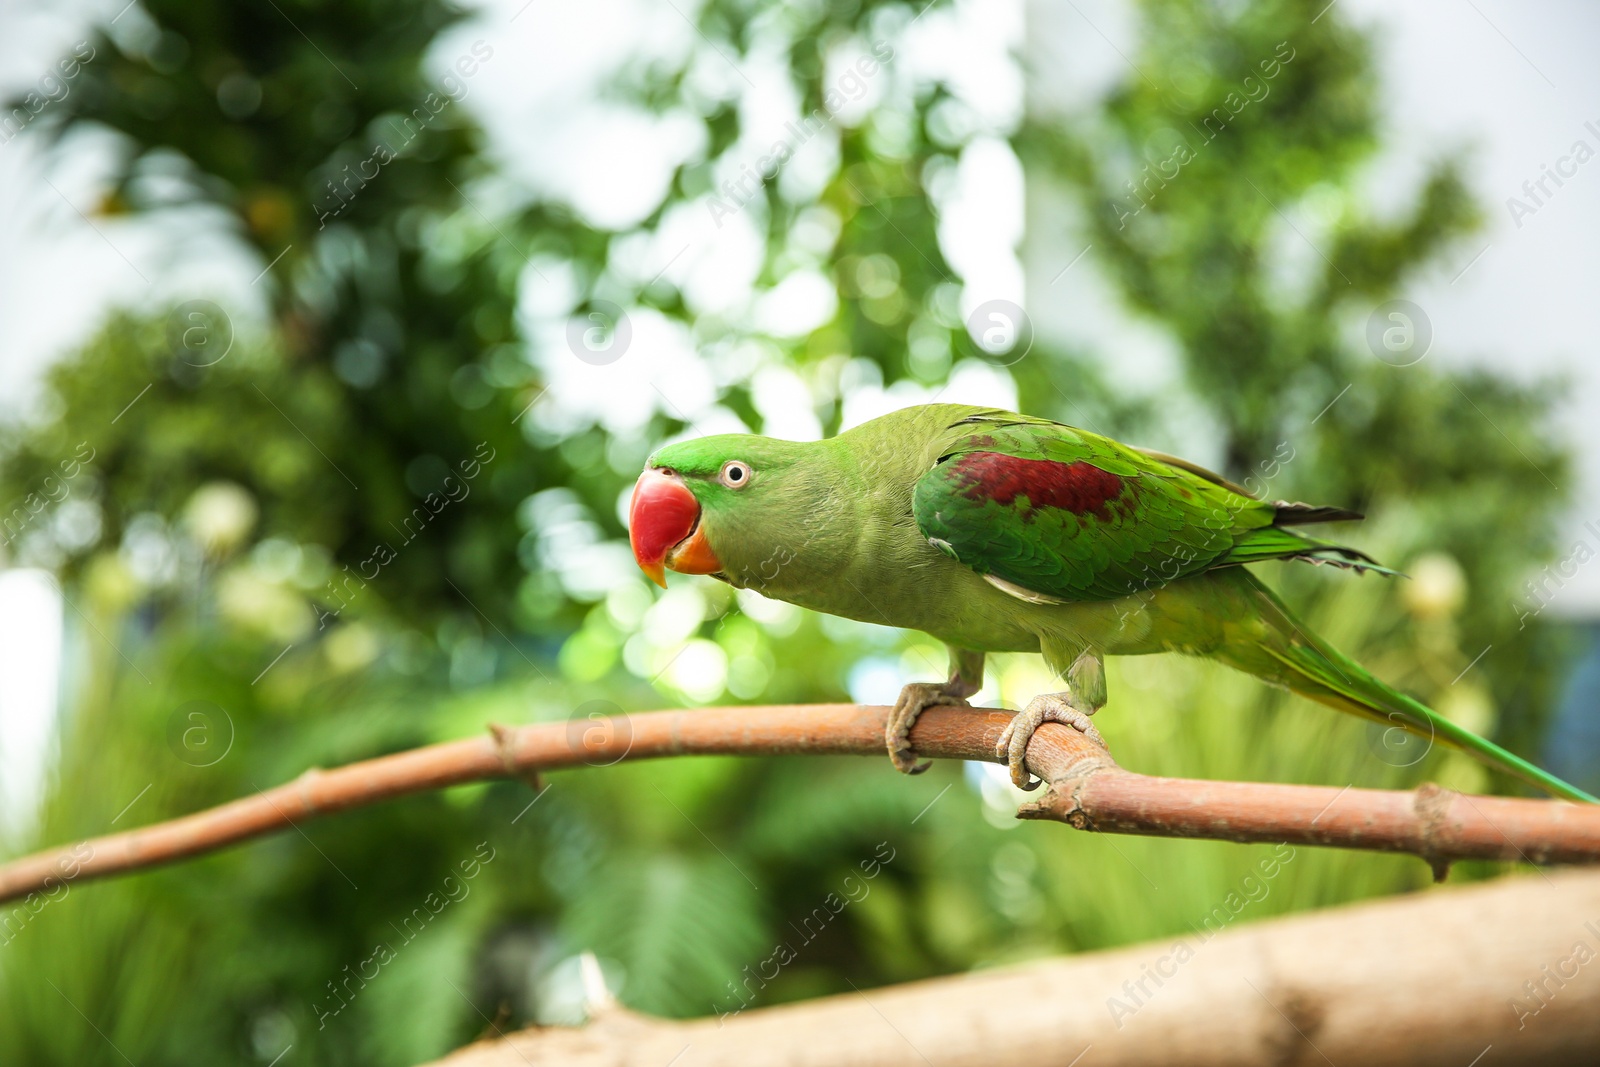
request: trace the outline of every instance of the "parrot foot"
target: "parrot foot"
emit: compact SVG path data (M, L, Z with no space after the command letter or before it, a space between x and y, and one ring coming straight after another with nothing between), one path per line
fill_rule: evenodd
M885 736L888 754L896 769L907 774L920 774L932 766L929 761L916 762L909 738L910 731L921 712L932 706L969 706L967 698L973 690L960 683L908 683L902 690L888 718Z
M1042 694L1036 697L1006 727L997 741L996 754L1007 757L1011 778L1016 786L1024 790L1036 789L1043 780L1031 779L1025 763L1027 745L1038 728L1046 722L1056 722L1076 729L1102 748L1109 749L1100 733L1090 720L1091 711L1085 711L1074 705L1072 693Z

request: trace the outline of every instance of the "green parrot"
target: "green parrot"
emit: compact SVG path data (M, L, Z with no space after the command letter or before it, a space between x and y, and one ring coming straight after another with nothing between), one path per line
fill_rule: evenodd
M664 447L651 456L631 498L630 539L639 566L660 585L666 569L703 574L806 608L863 621L923 631L948 645L951 669L946 682L906 684L888 720L885 743L897 769L918 773L908 733L927 706L962 704L981 687L987 652L1040 652L1067 688L1033 699L1001 736L998 747L1019 787L1034 788L1023 759L1031 734L1045 721L1071 726L1104 745L1090 717L1107 702L1104 656L1173 652L1207 656L1330 706L1459 747L1488 764L1565 798L1596 803L1597 799L1458 725L1390 687L1304 629L1277 597L1241 565L1269 560L1299 560L1391 574L1361 552L1300 533L1298 525L1361 518L1343 509L1264 500L1194 464L1041 418L966 405L938 404L900 409L824 441L793 442L752 435L713 435Z

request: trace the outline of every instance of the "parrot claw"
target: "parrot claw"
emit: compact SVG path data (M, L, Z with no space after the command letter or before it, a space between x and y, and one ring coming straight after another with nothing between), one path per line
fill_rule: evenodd
M1044 694L1035 697L1004 729L997 741L996 754L1007 758L1012 781L1018 788L1031 791L1043 783L1041 779L1031 778L1025 762L1027 746L1036 730L1046 722L1056 722L1076 729L1097 745L1110 750L1089 716L1094 712L1081 710L1073 702L1073 695L1069 692Z
M932 706L969 706L964 687L949 684L911 683L904 686L889 716L886 727L885 738L889 756L897 770L912 775L923 773L932 765L930 761L916 762L909 738L910 731L921 712Z

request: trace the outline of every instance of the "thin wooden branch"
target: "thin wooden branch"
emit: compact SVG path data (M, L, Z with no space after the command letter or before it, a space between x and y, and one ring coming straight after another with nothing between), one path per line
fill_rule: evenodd
M681 755L853 754L882 757L886 707L826 704L737 707L639 713L602 721L579 720L517 727L492 727L488 736L434 745L329 770L311 769L290 782L195 814L35 853L0 866L0 902L69 883L153 867L301 825L309 819L402 796L477 781L520 777L531 781L541 771ZM1029 744L1028 765L1049 784L1044 796L1021 809L1020 817L1054 820L1098 832L1326 846L1411 853L1440 869L1454 859L1483 858L1548 863L1600 863L1600 806L1456 794L1428 785L1415 793L1149 777L1122 769L1104 751L1070 728L1047 723ZM993 745L1012 714L1001 710L939 707L923 713L911 737L919 756L1000 762Z
M538 1027L475 1043L439 1060L430 1067L610 1067L621 1064L687 1067L986 1067L1001 1063L1091 1067L1507 1067L1568 1067L1595 1063L1600 1042L1600 966L1586 967L1600 941L1600 873L1568 871L1477 884L1252 922L1246 909L1222 926L1207 916L1200 928L1148 943L771 1006L736 1011L739 999L707 1009L726 1014L671 1021L602 1006L582 1028ZM740 974L739 998L762 999L758 967Z

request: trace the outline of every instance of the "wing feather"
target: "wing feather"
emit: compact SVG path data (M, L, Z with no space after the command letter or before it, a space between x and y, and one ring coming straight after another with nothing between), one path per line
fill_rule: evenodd
M1205 469L1133 448L1074 427L1009 413L985 412L956 422L935 466L918 480L913 493L913 515L923 536L1012 595L1031 602L1113 600L1236 561L1228 559L1241 539L1274 523L1276 508Z

